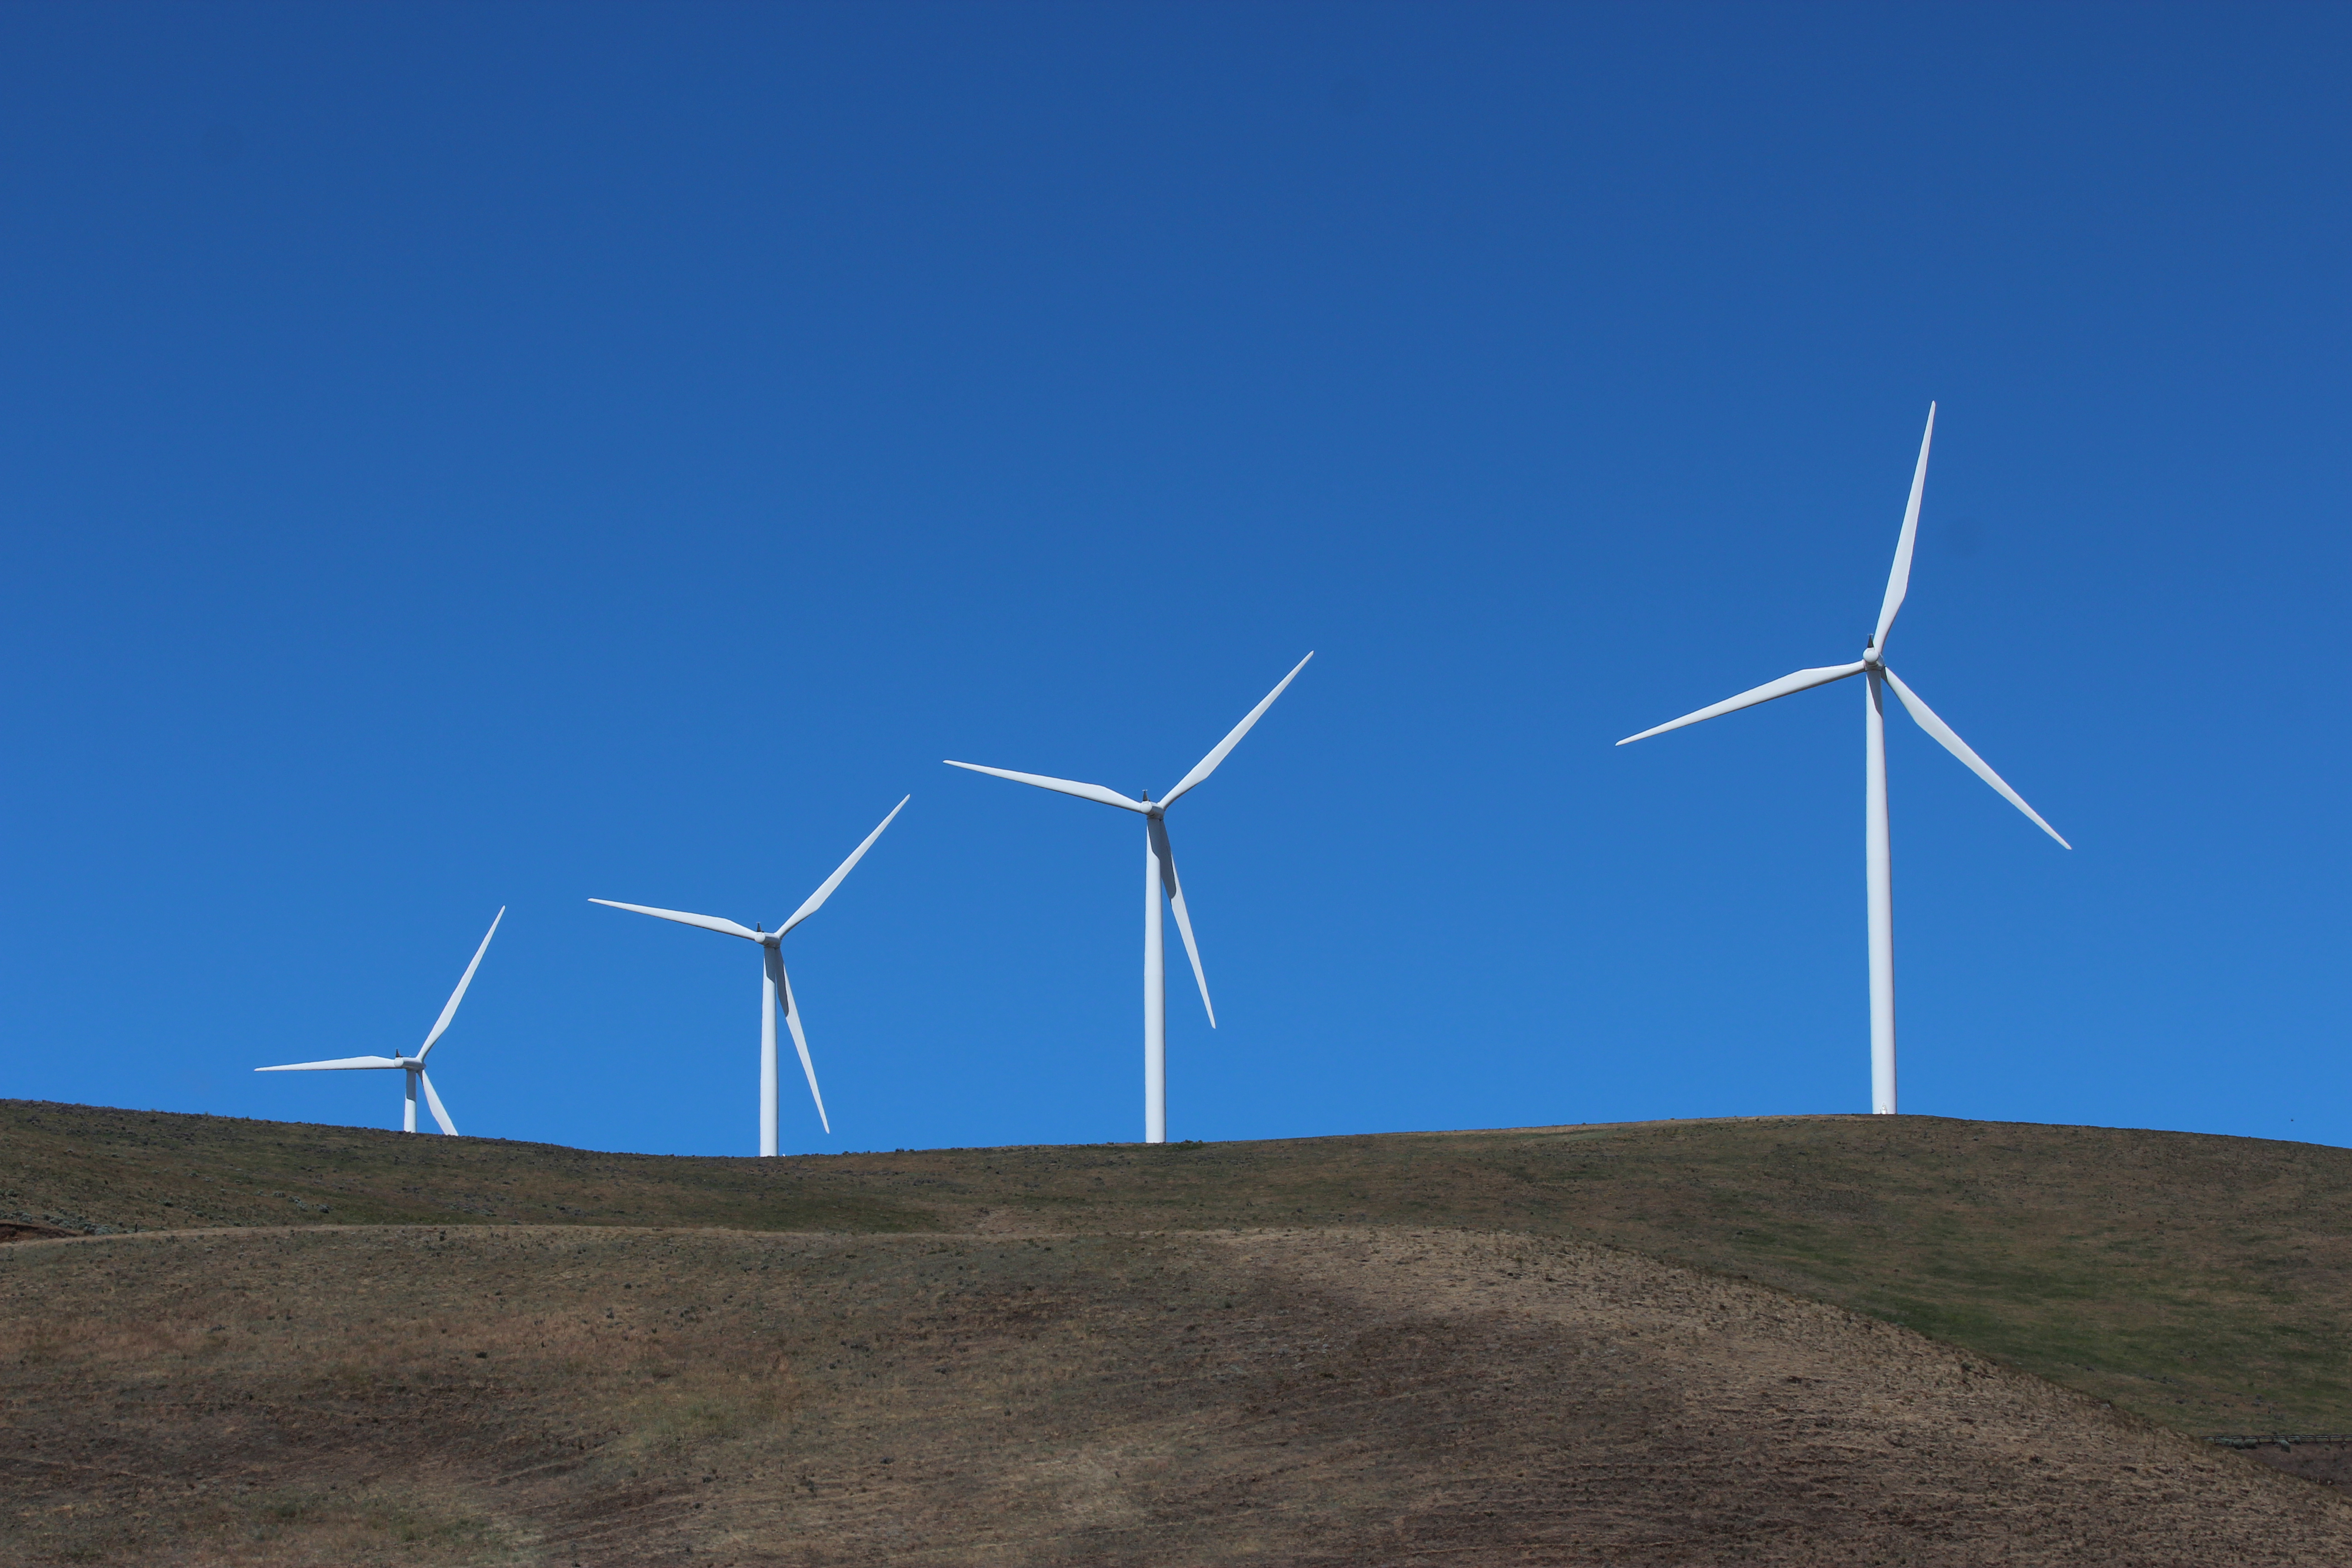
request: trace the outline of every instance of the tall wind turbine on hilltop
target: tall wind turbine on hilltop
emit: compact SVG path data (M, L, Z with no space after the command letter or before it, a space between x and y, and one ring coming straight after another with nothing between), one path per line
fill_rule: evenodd
M1935 405L1931 404L1898 543L1876 626L1861 659L1850 664L1801 670L1616 742L1621 745L1859 674L1865 677L1866 796L1865 834L1872 1052L1872 1110L1890 1115L1896 1110L1895 1037L1890 838L1884 733L1883 688L1891 687L1906 710L1927 733L2063 847L2072 847L1936 714L1883 662L1886 639L1907 590L1935 419Z
M1163 818L1166 808L1210 776L1315 655L1310 651L1218 744L1157 803L1147 793L1134 801L1107 787L948 760L948 764L1119 807L1145 816L1147 834L1144 955L1145 1142L1160 1144L1166 1141L1165 1029L1164 965L1161 902L1163 895L1172 908L1213 1029L1216 1020Z
M370 1056L260 1068L255 1071L403 1069L406 1072L404 1131L416 1132L416 1098L421 1083L431 1112L444 1135L457 1136L457 1131L425 1072L425 1058L451 1023L506 910L502 907L415 1058Z
M726 919L591 898L592 903L634 911L751 941L763 947L761 1019L761 1156L772 1157L778 1154L779 1086L775 1019L780 1001L823 1127L829 1135L830 1129L795 1001L781 956L780 941L822 906L903 808L910 796L903 799L794 913L773 931L744 927Z

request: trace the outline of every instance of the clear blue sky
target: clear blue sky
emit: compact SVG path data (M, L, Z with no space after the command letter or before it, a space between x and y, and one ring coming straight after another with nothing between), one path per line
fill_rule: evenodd
M1171 1136L1217 1138L1867 1108L1860 692L1847 684L1617 751L1615 739L1796 668L1853 659L1876 611L1927 404L1943 410L1895 668L2077 847L2062 851L1906 721L1890 733L1905 1109L2348 1142L2344 796L2352 12L2339 6L981 6L9 5L0 24L0 1095L396 1126L394 1075L254 1076L257 1064L415 1047L498 907L511 907L435 1073L466 1131L654 1152L752 1152L759 964L750 945L589 905L593 895L774 923L906 793L913 803L826 909L787 943L836 1132L786 1083L788 1152L1139 1137L1140 832L1129 816L940 766L947 756L1161 793L1309 647L1319 656L1221 772L1170 816L1223 1025L1171 977Z

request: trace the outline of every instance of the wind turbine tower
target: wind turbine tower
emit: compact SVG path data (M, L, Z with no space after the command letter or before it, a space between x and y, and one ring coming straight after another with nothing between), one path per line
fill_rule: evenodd
M803 905L773 931L746 927L727 919L597 899L589 901L738 937L760 944L763 951L760 1112L760 1154L765 1158L779 1154L779 1075L775 1021L780 1004L823 1126L829 1135L830 1129L795 999L781 955L781 940L818 910L908 803L903 799Z
M1130 799L1105 786L948 760L948 764L1108 805L1142 815L1146 820L1144 959L1144 1062L1145 1142L1160 1144L1166 1141L1165 1007L1162 897L1172 909L1212 1027L1215 1027L1214 1013L1164 821L1166 809L1210 776L1314 656L1312 650L1207 755L1156 803L1146 791L1139 799Z
M421 1085L430 1111L445 1136L458 1134L425 1070L425 1058L449 1026L506 910L502 906L425 1041L415 1057L360 1057L260 1068L255 1071L402 1069L406 1073L404 1131L415 1133L417 1094Z
M1885 747L1884 691L1889 688L1922 729L2063 847L2072 847L1885 664L1885 641L1907 591L1934 426L1935 405L1931 403L1896 550L1877 623L1861 659L1846 665L1803 669L1618 742L1622 745L1856 675L1865 676L1865 839L1872 1058L1872 1110L1888 1115L1896 1111L1896 1068L1890 833Z

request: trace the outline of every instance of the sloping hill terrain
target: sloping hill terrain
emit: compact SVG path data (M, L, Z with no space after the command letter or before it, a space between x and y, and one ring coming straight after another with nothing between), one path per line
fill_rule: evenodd
M2179 1433L2348 1428L2344 1150L2188 1135L1852 1116L1198 1145L950 1151L757 1161L610 1155L541 1145L0 1102L0 1221L68 1237L0 1247L0 1443L16 1507L0 1510L0 1550L25 1561L543 1563L1171 1562L2352 1563L2352 1504Z
M16 1246L0 1263L11 1558L173 1563L2330 1563L2352 1561L2352 1508L2338 1496L1882 1321L1584 1243L1398 1227L1011 1238L472 1226L175 1233Z
M257 1225L558 1223L863 1232L1116 1231L1398 1224L1507 1231L1607 1243L1780 1288L1900 1322L2189 1431L2352 1431L2352 1150L2210 1135L1854 1115L1336 1138L1253 1143L933 1151L761 1160L630 1155L488 1141L0 1100L0 1218L75 1233Z

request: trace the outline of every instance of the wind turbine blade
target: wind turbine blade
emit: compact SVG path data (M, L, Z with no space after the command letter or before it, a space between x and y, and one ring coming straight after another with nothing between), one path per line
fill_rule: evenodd
M1154 853L1160 863L1163 889L1170 899L1177 924L1190 960L1212 1028L1216 1026L1213 1009L1180 881L1173 861L1171 846L1163 822L1155 817L1150 821L1150 831Z
M486 935L419 1051L417 1060L422 1061L449 1025L506 911L502 906Z
M457 1131L443 1105L427 1074L420 1068L418 1074L430 1111L445 1135L457 1136Z
M1718 716L1850 677L1862 672L1865 666L1860 661L1849 665L1803 669L1615 742L1622 745Z
M657 908L591 898L590 902L647 915L739 937L757 942L764 940L760 933L727 920Z
M1884 672L1887 681L1916 721L1942 745L2001 795L2063 847L2071 848L2071 845L2048 824L1889 668Z
M793 916L778 928L777 935L788 932L818 910L867 851L911 797L908 795L898 805Z
M1142 813L1148 813L1150 807L1102 786L947 760L945 764L981 773Z
M255 1071L320 1070L337 1070L399 1068L404 1065L401 1059L379 1056L358 1057L258 1068Z
M1288 674L1175 786L1159 803L1165 807L1210 776L1315 655L1311 650Z
M1896 551L1872 645L1883 660L1886 637L1907 591L1935 419L1936 405L1931 403Z
M788 976L777 948L770 945L765 950L767 966L823 1126L829 1136L830 1127Z

